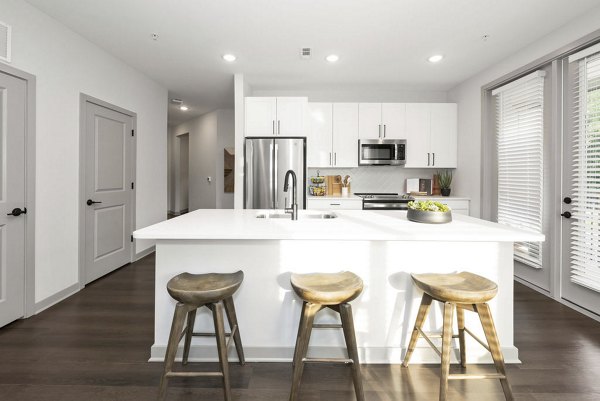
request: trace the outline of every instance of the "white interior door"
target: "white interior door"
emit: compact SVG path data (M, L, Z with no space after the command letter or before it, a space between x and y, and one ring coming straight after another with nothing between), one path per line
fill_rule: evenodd
M26 83L22 80L0 72L0 327L1 327L25 315L25 224L27 216L25 206L25 135Z
M565 125L563 165L563 229L562 233L563 257L561 268L561 297L581 307L600 315L600 47L596 53L573 60L568 66L567 103L565 119Z
M132 246L131 239L132 228L133 154L133 117L86 101L86 118L85 127L86 153L85 180L86 202L82 207L86 208L85 245L85 283L88 283L130 262Z

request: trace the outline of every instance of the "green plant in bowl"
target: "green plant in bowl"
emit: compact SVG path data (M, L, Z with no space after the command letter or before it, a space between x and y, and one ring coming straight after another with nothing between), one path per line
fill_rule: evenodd
M447 212L451 210L448 206L439 202L435 201L427 200L422 201L410 201L408 204L408 208L412 210L424 211L433 212Z

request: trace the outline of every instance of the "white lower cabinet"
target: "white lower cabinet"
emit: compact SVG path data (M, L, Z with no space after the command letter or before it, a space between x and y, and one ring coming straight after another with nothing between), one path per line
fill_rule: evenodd
M470 200L465 198L458 198L456 199L444 197L428 197L423 199L425 199L437 201L450 207L453 214L470 215Z
M362 198L350 198L346 199L336 198L319 198L309 197L307 200L307 209L316 210L362 210Z

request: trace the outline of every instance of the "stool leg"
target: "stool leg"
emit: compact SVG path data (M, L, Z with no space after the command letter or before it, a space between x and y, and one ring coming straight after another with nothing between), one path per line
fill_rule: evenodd
M506 377L500 381L507 401L513 401L514 399L512 393L511 387L506 376L505 365L496 330L489 307L488 303L477 304L476 309L480 319L492 356L497 372Z
M460 352L460 358L462 368L466 367L466 357L465 334L465 329L464 310L458 304L456 308L459 340Z
M295 366L295 363L299 346L299 341L300 341L303 324L303 319L306 306L307 302L303 302L300 317L300 322L298 326L298 330L294 352L294 355L292 361L292 366Z
M347 348L348 356L353 361L352 366L352 371L356 397L358 401L364 401L364 394L358 353L357 348L351 304L345 303L339 305L339 311L341 318L343 331Z
M187 315L187 323L183 354L182 363L184 365L188 364L188 359L191 342L193 335L193 330L195 322L196 315L197 309L192 309L194 310L189 311Z
M403 362L403 366L407 368L409 361L416 346L417 341L419 337L419 333L418 329L421 329L424 323L429 311L431 305L432 299L428 294L424 293L421 302L414 328L411 337L407 351Z
M455 306L451 303L447 302L444 305L443 332L442 339L442 347L441 370L440 388L439 401L447 401L448 381L450 362L451 344L453 333L453 314Z
M164 400L166 394L168 377L167 376L168 373L172 372L172 368L175 358L187 311L186 305L182 303L177 303L174 314L170 333L164 362L164 369L159 388L158 400Z
M223 305L220 302L209 305L213 313L213 318L215 329L217 348L220 366L223 377L223 384L225 400L227 401L231 401L231 395L229 371L227 350L225 336L223 313Z
M303 309L303 312L300 323L300 338L297 342L297 348L295 352L295 358L293 370L292 386L289 401L296 401L299 390L304 364L303 360L306 356L315 315L322 307L321 305L309 303L307 303Z
M233 299L234 298L230 297L223 300L224 309L226 313L230 328L231 331L235 325L237 328L233 336L235 345L239 360L240 365L245 365L245 360L244 353L242 345L240 332L235 309Z

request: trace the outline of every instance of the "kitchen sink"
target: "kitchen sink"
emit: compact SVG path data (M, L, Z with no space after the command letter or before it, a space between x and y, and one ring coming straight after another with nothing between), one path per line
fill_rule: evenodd
M333 219L339 217L334 213L329 212L321 213L304 213L300 212L298 217L300 220L307 219ZM264 212L256 215L256 218L265 219L291 219L291 214L287 213L275 212Z

